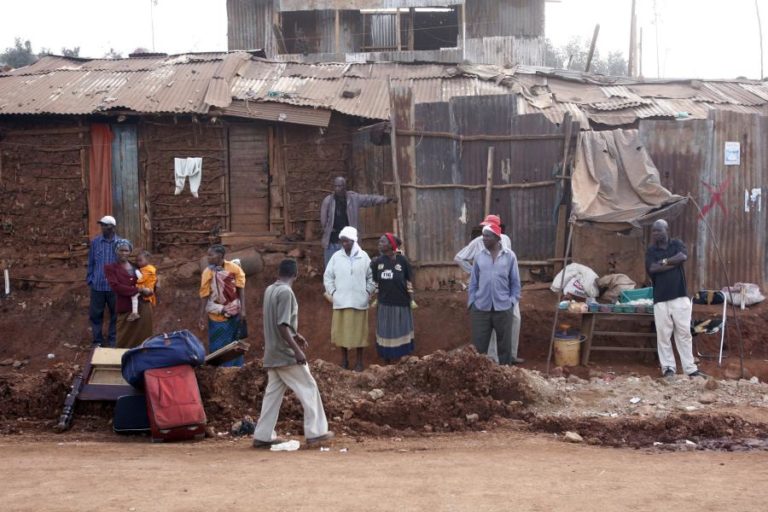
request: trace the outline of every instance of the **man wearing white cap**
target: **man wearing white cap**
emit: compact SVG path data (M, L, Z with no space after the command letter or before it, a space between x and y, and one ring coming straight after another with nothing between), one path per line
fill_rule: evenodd
M105 345L103 331L103 319L105 308L109 308L110 318L107 346L116 346L116 322L115 295L108 284L104 271L104 265L118 261L115 249L116 242L120 239L115 233L116 221L114 217L107 215L98 220L102 230L102 234L94 238L91 242L88 257L87 282L90 288L90 296L89 315L94 345Z

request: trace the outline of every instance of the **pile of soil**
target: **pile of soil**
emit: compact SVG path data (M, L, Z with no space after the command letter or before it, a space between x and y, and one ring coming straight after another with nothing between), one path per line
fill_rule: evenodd
M333 429L352 434L382 434L413 431L440 432L485 429L490 421L499 418L519 418L526 406L542 400L540 378L516 368L504 368L477 354L473 347L448 352L440 351L422 358L410 357L398 364L384 367L375 365L361 373L344 370L337 365L320 360L311 363L310 367L320 389L326 412ZM208 415L218 427L226 427L247 415L257 418L266 381L266 373L259 362L252 362L239 370L229 369L202 368L197 371ZM284 427L293 432L301 432L303 410L294 395L288 393L280 414Z

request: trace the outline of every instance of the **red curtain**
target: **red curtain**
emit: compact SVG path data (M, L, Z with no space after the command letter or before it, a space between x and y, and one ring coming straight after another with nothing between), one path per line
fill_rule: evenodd
M113 137L109 124L92 124L90 128L91 139L88 200L89 222L89 234L92 239L102 231L97 223L104 215L114 215L112 211L112 178L111 174L112 158L112 151L111 146Z

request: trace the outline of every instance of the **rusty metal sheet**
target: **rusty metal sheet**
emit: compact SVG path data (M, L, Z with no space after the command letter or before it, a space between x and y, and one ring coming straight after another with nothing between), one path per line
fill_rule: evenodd
M658 170L662 185L672 193L693 198L698 204L702 204L708 199L705 188L702 184L702 178L710 164L710 148L713 132L713 121L703 119L697 119L680 122L658 120L642 120L639 125L639 135ZM704 226L700 221L699 214L693 203L689 203L684 212L677 218L670 220L670 234L674 237L679 238L688 246L689 258L686 267L689 295L702 288L719 288L721 284L709 282L702 278L702 266L714 253L711 247L703 247ZM642 260L643 254L634 255L638 260ZM646 239L643 244L647 245L651 242Z
M281 12L291 11L334 10L388 9L415 7L446 7L464 4L464 0L351 0L279 0L279 8Z
M478 1L468 2L465 7L466 31L466 38L477 38L507 34L513 34L519 36L543 36L545 27L545 0L509 0L507 1Z
M751 282L763 286L766 282L766 233L768 208L751 204L748 212L745 194L757 189L765 192L767 183L765 173L768 161L764 148L768 146L768 122L764 116L723 111L712 111L709 118L714 122L711 165L700 179L714 190L707 190L702 196L702 209L712 205L706 212L704 217L713 231L712 237L707 230L703 245L709 253L702 271L702 281L712 287L724 285L726 280L721 268L721 264L714 251L713 243L718 243L731 282ZM741 149L741 163L737 166L724 166L724 146L727 141L739 141Z
M322 127L327 127L330 121L331 114L330 110L298 106L288 104L271 102L250 102L239 100L235 100L226 108L221 111L225 115L253 119L258 119L270 121Z

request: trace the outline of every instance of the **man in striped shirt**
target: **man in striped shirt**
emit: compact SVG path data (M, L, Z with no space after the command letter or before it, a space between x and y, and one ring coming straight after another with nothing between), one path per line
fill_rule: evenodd
M116 323L115 296L106 279L104 271L104 265L117 261L115 250L115 244L120 239L115 232L116 222L114 217L108 215L101 218L99 222L103 233L91 241L88 258L87 282L90 289L90 296L89 315L94 345L105 345L103 331L103 319L105 308L109 308L110 318L107 346L115 347L116 341Z

